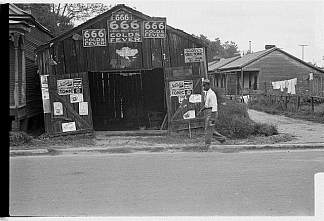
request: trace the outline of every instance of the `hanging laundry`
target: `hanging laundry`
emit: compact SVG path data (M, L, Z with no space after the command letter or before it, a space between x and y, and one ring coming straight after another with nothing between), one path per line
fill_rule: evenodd
M249 95L245 95L247 96L243 96L243 100L245 104L246 103L247 104L249 99Z
M296 94L296 88L297 82L297 78L292 79L290 80L291 84L290 83L291 90L291 94Z
M286 90L287 88L287 93L294 94L295 94L295 89L297 82L297 78L293 78L293 79L272 82L272 85L273 89L281 89L279 90L283 92L285 88Z
M283 93L284 89L285 87L286 89L286 82L284 81L280 81L280 89Z
M272 82L272 85L273 89L280 89L280 84L277 80L276 82Z

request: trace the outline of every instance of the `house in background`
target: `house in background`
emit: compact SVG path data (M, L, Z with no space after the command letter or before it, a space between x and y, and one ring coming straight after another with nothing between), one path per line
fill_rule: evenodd
M38 22L35 19L32 15L22 10L13 4L9 4L9 75L10 105L10 118L11 126L10 130L21 130L26 131L32 127L40 127L40 124L43 120L43 110L39 76L37 72L36 54L34 53L35 48L50 40L53 36L47 29Z
M226 65L231 62L240 58L240 56L234 56L236 57L226 58L222 58L219 60L212 61L208 63L208 71L209 75L213 75L212 82L213 86L219 88L225 88L226 82L226 76L224 73L220 73L219 67L220 68Z
M319 86L316 91L319 92L324 93L323 83L320 82L323 81L324 71L308 63L303 61L284 51L272 45L266 45L265 50L245 55L239 58L235 58L231 61L227 59L228 62L224 65L220 62L213 64L211 64L208 70L209 78L214 82L214 86L217 87L224 88L227 95L228 94L237 95L253 93L259 90L264 91L272 88L272 82L298 78L298 81L304 81L308 79L310 75L318 77Z

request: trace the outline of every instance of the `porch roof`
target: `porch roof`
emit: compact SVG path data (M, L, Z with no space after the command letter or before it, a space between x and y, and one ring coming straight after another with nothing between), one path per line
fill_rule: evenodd
M223 58L219 60L221 61L213 61L208 63L208 70L209 72L216 71L221 67L222 67L230 63L231 62L236 60L240 58L240 56L234 56L236 57L227 58Z

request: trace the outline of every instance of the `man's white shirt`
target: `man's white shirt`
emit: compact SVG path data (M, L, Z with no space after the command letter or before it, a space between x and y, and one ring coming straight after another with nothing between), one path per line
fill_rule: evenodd
M217 98L215 92L213 90L209 89L206 93L205 102L205 106L206 108L210 108L210 107L212 108L212 112L218 111L217 110Z

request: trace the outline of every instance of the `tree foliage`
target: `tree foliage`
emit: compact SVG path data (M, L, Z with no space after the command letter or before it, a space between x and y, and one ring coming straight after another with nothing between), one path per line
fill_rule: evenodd
M100 3L89 3L85 4L77 3L72 4L64 3L65 4L59 3L57 4L15 4L22 9L31 11L32 15L43 25L47 28L56 36L64 32L69 30L74 27L74 23L78 21L85 21L102 13L108 10L112 6Z
M201 34L200 36L195 36L204 42L208 45L207 50L207 58L208 62L209 62L216 58L227 58L239 55L239 52L238 47L235 42L231 41L227 41L224 43L223 44L219 38L214 39L214 41L209 40L206 36Z

